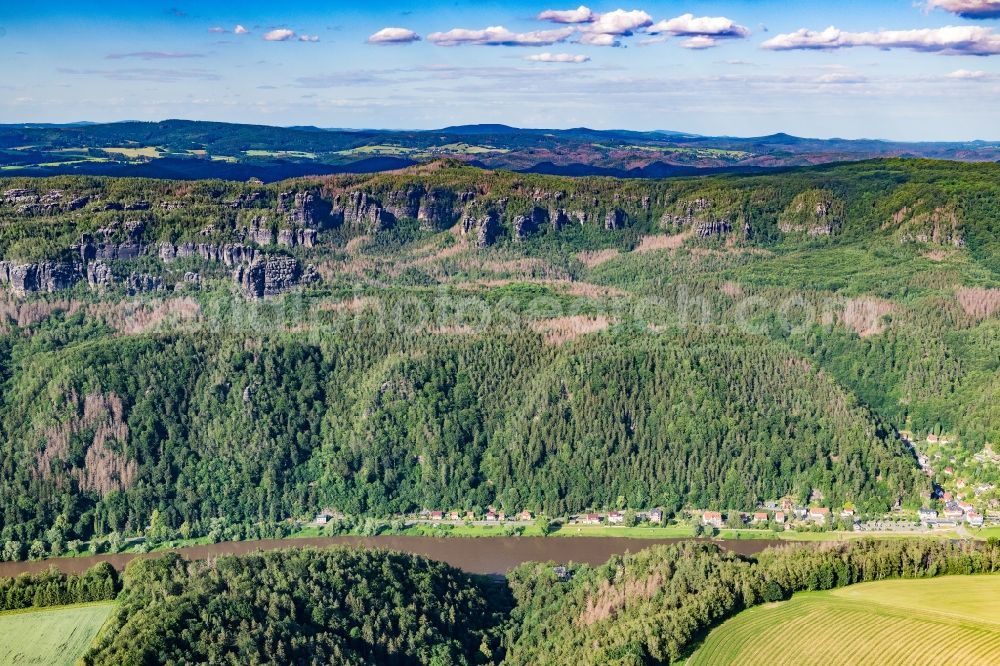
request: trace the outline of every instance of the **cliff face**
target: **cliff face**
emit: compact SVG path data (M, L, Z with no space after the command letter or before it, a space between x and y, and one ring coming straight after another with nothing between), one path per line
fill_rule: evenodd
M783 235L825 236L841 234L849 216L881 215L880 227L901 242L936 243L964 247L968 234L964 208L942 189L904 185L890 196L867 186L863 176L849 171L837 181L822 174L735 179L694 179L631 181L596 178L573 179L502 172L487 172L441 163L393 173L303 179L270 186L257 183L138 181L125 188L113 179L60 179L56 189L41 181L13 181L0 191L0 225L21 226L16 233L0 234L0 279L18 292L53 291L68 288L83 280L95 287L147 288L152 285L137 278L129 284L128 275L159 274L149 263L159 261L165 275L189 268L169 265L186 260L212 264L200 270L203 277L231 274L241 266L245 275L279 274L280 255L290 255L301 264L322 258L325 246L402 227L432 231L453 229L468 236L473 246L484 249L507 239L518 242L580 226L588 227L585 238L634 230L638 233L687 233L692 239L732 238L742 230L742 238L766 243ZM267 294L299 281L274 277L269 288L252 287L261 281L249 276L241 287L249 294ZM179 273L167 279L181 285ZM864 200L865 211L852 202Z
M278 294L300 284L312 282L319 278L311 264L303 269L295 258L287 257L271 257L264 259L258 259L249 264L241 264L234 273L234 279L246 295L252 298L261 298Z
M7 261L0 261L0 283L9 284L14 293L41 292L53 292L70 288L83 278L80 265L61 262L44 262L24 264L17 264Z

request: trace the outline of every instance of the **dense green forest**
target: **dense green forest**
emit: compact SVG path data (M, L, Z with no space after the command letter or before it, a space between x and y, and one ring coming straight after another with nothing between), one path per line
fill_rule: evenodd
M399 173L295 180L276 184L93 178L11 179L0 181L0 489L0 536L6 558L62 553L73 540L111 548L125 536L271 536L327 507L353 515L386 516L428 509L533 511L554 515L591 508L745 509L786 496L878 513L898 504L917 507L931 488L900 432L947 435L972 454L1000 436L1000 165L886 160L747 176L656 180L573 179L477 170L443 161Z
M335 549L282 551L242 557L222 557L210 562L188 562L175 555L131 563L123 577L124 591L108 626L82 662L89 664L237 663L244 664L426 664L431 665L492 663L498 640L495 628L505 618L511 600L499 584L470 577L440 562L398 553Z
M39 574L23 574L15 578L0 578L0 611L12 610L111 600L116 598L120 590L119 575L110 564L102 562L94 566L82 574L66 574L53 570Z

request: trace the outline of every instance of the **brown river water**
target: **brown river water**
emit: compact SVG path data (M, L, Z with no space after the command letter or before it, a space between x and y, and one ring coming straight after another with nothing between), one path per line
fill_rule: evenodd
M339 536L302 538L279 540L255 540L192 546L173 549L182 556L193 560L233 554L243 554L284 548L345 546L356 548L383 548L421 555L444 562L470 573L500 575L525 562L534 561L544 562L602 564L615 554L633 553L654 545L678 543L687 539L656 539L605 537L505 537L451 538L408 536L379 536L373 537ZM79 573L100 562L107 562L122 570L131 559L157 557L164 553L120 553L22 562L0 562L0 577L12 577L26 572L35 573L54 567L66 573ZM718 545L743 555L753 555L771 546L788 545L788 541L756 540L715 540Z

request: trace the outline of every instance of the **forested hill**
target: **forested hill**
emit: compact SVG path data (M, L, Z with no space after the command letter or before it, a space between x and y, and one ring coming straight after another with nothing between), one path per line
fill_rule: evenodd
M240 557L224 557L212 562L186 562L175 554L131 564L124 577L125 588L116 612L81 663L94 665L189 663L302 664L494 664L493 653L498 647L497 625L504 619L510 603L500 586L470 577L440 562L398 553L335 549L283 551Z
M632 177L660 177L719 171L745 171L883 157L933 158L986 162L1000 160L1000 142L911 143L871 140L811 139L782 134L747 138L699 136L677 132L575 129L524 129L498 125L465 125L432 130L357 130L262 126L200 121L166 120L158 122L83 123L67 125L0 125L0 167L10 175L109 175L188 179L217 178L242 181L252 176L271 181L307 174L376 172L402 167L437 158L454 158L489 168L538 173Z
M442 161L395 173L308 178L274 184L67 177L0 180L0 279L4 320L0 344L0 538L25 551L59 552L72 539L140 534L259 534L328 508L354 515L388 516L428 509L533 511L555 514L592 508L748 508L780 497L875 511L920 504L932 484L899 432L946 437L971 456L999 438L1000 165L888 160L743 176L657 180L576 179L484 171Z

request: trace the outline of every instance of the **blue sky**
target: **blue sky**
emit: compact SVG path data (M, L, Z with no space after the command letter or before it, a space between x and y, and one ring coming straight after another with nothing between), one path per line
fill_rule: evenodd
M1000 139L1000 0L733 0L717 2L569 2L349 2L334 0L306 2L108 2L1 3L0 8L0 122L52 122L179 118L330 127L428 128L460 123L497 122L520 126L670 129L708 134L757 135L781 131L807 136L875 137L910 140Z

